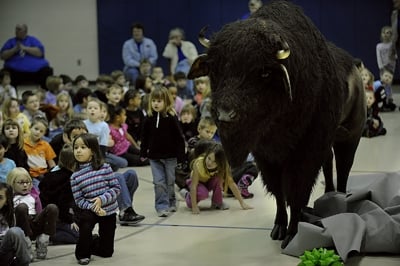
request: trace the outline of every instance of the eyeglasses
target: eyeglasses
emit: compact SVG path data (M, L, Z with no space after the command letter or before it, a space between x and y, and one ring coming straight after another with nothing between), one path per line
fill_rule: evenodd
M19 181L14 183L17 183L15 184L24 185L29 185L33 182L31 181Z

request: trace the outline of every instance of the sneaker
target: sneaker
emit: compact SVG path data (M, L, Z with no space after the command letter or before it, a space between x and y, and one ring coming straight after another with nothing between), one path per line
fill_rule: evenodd
M166 210L159 210L161 211L157 211L158 217L164 217L162 218L168 217L169 212Z
M253 183L254 177L250 175L246 174L242 176L240 180L239 180L237 185L239 186L237 187L247 187L251 185Z
M49 242L49 236L44 234L40 234L36 239L36 258L39 259L45 259L47 255L47 249Z
M26 236L25 235L25 239L27 244L28 249L28 253L30 257L30 261L33 262L34 260L34 254L32 246L32 242L30 238Z
M241 179L239 180L237 185L241 193L242 197L246 199L255 197L254 196L254 194L249 192L248 189L248 188L252 183L254 179L254 177L250 175L243 175Z
M171 212L176 212L177 210L176 206L172 206L170 207L169 207L168 211Z
M211 208L219 210L227 210L229 209L229 205L224 202L223 202L220 204L212 203Z
M187 196L189 192L186 188L182 188L179 192L179 193L182 197L182 198L186 199Z
M140 222L145 219L145 216L137 214L133 209L134 208L131 207L127 208L122 216L120 214L119 219L121 225L129 225L136 224Z
M241 196L245 199L253 198L254 196L254 194L249 192L247 188L241 188L240 191L241 192Z
M88 265L90 262L90 258L82 258L78 260L78 264L83 265Z

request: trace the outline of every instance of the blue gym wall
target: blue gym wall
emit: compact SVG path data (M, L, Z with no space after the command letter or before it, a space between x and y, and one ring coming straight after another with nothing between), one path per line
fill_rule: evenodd
M167 61L162 57L162 53L168 39L169 30L174 27L182 27L186 33L186 39L192 41L197 47L200 54L203 50L197 39L197 35L202 26L209 25L209 34L220 29L222 25L238 19L248 11L247 0L145 0L141 1L133 0L119 0L115 1L103 0L97 0L98 16L99 55L100 73L109 73L114 70L123 68L121 53L123 42L131 37L130 26L133 22L141 22L145 27L145 35L153 39L157 45L159 56L158 64L162 66L166 73L167 67ZM392 4L392 0L293 0L293 2L301 6L306 14L311 18L327 39L351 53L354 57L358 57L362 59L367 67L372 70L377 78L378 72L375 50L376 45L379 41L381 27L390 24L390 19Z

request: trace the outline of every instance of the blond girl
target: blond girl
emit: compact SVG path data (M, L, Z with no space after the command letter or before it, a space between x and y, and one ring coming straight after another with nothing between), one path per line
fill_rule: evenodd
M57 95L56 100L56 107L57 105L59 111L58 112L56 116L50 121L49 128L49 137L51 138L59 133L62 133L65 123L71 119L74 113L73 108L72 100L70 96L67 92L62 91L62 92Z
M52 204L47 205L43 210L38 191L32 187L32 179L28 171L21 167L17 167L11 170L7 176L7 184L13 187L14 194L13 201L15 210L16 224L19 227L24 231L25 235L32 239L36 238L36 259L45 259L47 255L47 247L49 243L49 237L55 233L56 229L56 223L58 216L58 209L56 205Z
M14 98L10 98L5 100L2 107L3 118L4 120L11 119L17 122L22 130L22 134L26 137L30 135L30 123L28 118L24 113L20 112L20 105L18 99Z
M140 154L142 161L148 158L150 163L153 179L155 195L155 208L159 217L167 217L171 211L176 212L176 200L174 188L175 178L175 169L178 163L183 163L185 160L185 144L183 134L179 125L178 119L175 111L172 98L168 90L164 87L160 87L155 89L150 93L147 110L148 115L144 123L143 134L141 145Z
M210 88L210 81L207 75L202 77L199 77L194 80L195 92L196 93L194 97L194 99L198 106L200 106L204 98L205 98L204 95L208 95L211 89Z

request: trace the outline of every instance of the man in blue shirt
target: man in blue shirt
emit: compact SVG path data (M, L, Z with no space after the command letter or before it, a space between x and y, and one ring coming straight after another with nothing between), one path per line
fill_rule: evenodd
M127 79L131 84L135 84L136 79L139 74L139 67L140 63L143 59L147 59L154 67L156 63L158 58L157 48L154 42L149 38L144 37L144 28L142 24L136 23L131 26L132 38L124 42L122 52L122 57L124 64L124 73Z
M4 59L4 69L11 73L11 84L15 87L23 83L32 82L39 84L43 89L47 89L45 84L48 76L53 75L53 69L49 66L49 62L44 57L44 46L37 38L28 35L28 29L26 24L17 24L15 31L16 36L6 41L0 51L0 56L3 61Z

